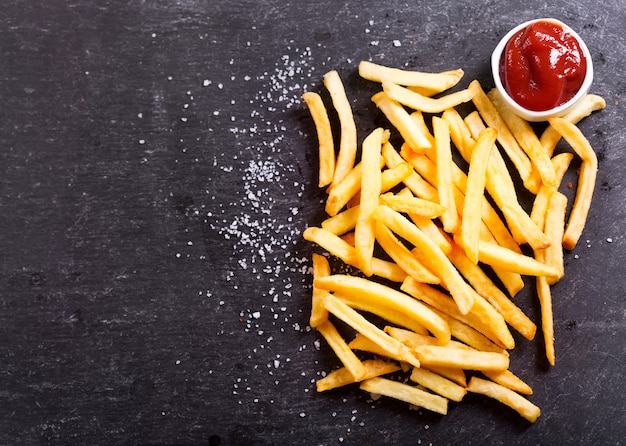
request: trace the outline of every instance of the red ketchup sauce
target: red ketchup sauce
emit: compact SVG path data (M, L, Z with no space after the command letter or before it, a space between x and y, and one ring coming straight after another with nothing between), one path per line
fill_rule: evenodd
M563 104L575 96L583 83L586 74L587 62L582 50L574 36L557 23L546 21L538 21L522 29L509 40L504 49L499 68L503 86L511 97L521 106L531 111L545 111Z

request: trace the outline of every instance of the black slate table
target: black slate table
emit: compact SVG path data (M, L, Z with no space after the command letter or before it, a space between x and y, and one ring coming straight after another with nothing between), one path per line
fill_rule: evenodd
M624 377L626 325L625 172L624 64L626 11L622 2L544 1L345 2L152 0L58 1L41 2L6 0L0 12L0 444L103 445L435 444L622 444L626 428ZM490 88L489 56L498 39L515 24L540 16L558 17L580 32L590 48L597 73L592 91L605 97L608 107L579 124L600 157L597 188L581 243L566 255L566 278L554 288L557 365L546 366L540 336L532 343L518 337L511 367L536 390L531 398L544 412L533 426L501 404L472 394L442 417L385 399L374 402L353 387L316 395L314 381L338 364L324 342L308 325L313 247L300 237L305 227L321 222L323 193L316 186L316 134L300 94L320 90L323 73L335 68L343 77L362 136L380 117L368 99L377 87L359 78L355 70L360 59L430 72L463 67L466 83L475 78ZM537 322L538 306L531 285L515 299Z

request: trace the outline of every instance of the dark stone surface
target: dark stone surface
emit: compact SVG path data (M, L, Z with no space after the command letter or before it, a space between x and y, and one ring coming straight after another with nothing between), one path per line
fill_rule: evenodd
M625 142L623 61L626 53L625 12L622 2L542 1L341 2L253 1L7 1L0 12L0 401L0 444L229 445L312 444L620 444L626 431L623 377L625 325ZM315 332L307 328L310 297L309 258L313 248L299 237L305 226L319 223L323 212L316 183L316 136L310 117L299 99L304 90L319 90L324 72L337 68L352 100L362 138L378 116L369 100L375 86L357 77L356 66L361 59L428 71L464 68L467 82L475 77L490 88L488 57L498 38L518 22L539 16L559 17L583 35L593 55L597 75L592 91L605 97L608 107L580 124L601 159L597 190L581 244L566 256L566 279L554 287L557 366L550 369L544 361L540 335L533 344L518 337L511 368L533 386L542 415L533 426L496 402L470 395L444 418L385 399L373 403L354 388L316 395L313 381L338 364ZM532 318L538 317L531 286L516 299Z

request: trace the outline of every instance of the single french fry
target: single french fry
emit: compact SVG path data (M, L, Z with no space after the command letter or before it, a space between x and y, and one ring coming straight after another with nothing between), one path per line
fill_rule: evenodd
M361 299L360 297L353 294L335 294L335 296L352 308L357 310L374 314L389 322L421 334L428 334L428 330L413 318L407 317L405 313L389 307L381 305L377 302L370 299Z
M413 123L408 112L404 109L402 105L391 99L385 92L378 92L371 99L375 104L391 123L396 128L407 143L416 151L422 151L431 146L430 142L426 137Z
M426 369L420 368L413 368L410 379L420 385L450 400L458 402L462 400L466 393L466 389L454 382Z
M476 377L472 377L468 385L467 390L471 392L482 394L497 400L517 411L521 416L531 422L535 422L540 414L540 409L535 405L522 396L511 390L497 383Z
M316 327L348 371L352 376L355 382L363 379L367 371L359 359L349 347L330 320L327 320Z
M432 121L435 140L436 156L436 182L440 204L446 209L441 218L445 231L451 233L456 232L459 222L453 191L454 184L452 178L452 165L453 163L450 144L450 135L448 123L435 115Z
M380 203L388 206L392 209L398 212L413 214L430 219L436 218L443 214L445 210L443 206L437 203L412 196L403 196L386 193L380 196Z
M357 262L362 272L368 276L372 276L372 260L375 242L373 213L379 204L379 198L381 191L381 173L380 169L381 159L381 151L383 142L384 132L383 128L377 128L366 137L362 145L362 158L361 189L359 211L355 227L355 246L357 257Z
M313 286L312 297L312 304L310 318L309 322L310 326L314 328L320 325L328 319L328 313L323 306L321 301L328 292L326 290L322 290ZM330 274L330 266L328 261L324 256L314 253L312 254L313 274L314 279L331 275Z
M328 196L326 201L325 210L329 216L333 216L343 209L350 200L353 197L359 192L361 184L362 170L362 166L360 162L352 169L348 173L344 175L341 181L332 184L328 190Z
M308 107L316 128L318 139L319 165L318 187L324 187L328 185L332 182L334 174L336 161L335 156L334 142L330 122L326 108L320 95L313 92L305 92L302 96Z
M485 298L502 316L504 320L526 338L530 340L534 339L536 331L536 326L529 317L524 314L522 310L518 307L498 288L484 271L470 260L458 246L454 246L448 256L452 262L461 273L481 296Z
M488 161L492 149L496 140L497 132L492 129L485 129L479 136L472 152L468 175L467 185L463 210L463 218L461 222L461 238L468 258L474 263L478 264L479 230L482 214L482 200L484 197L484 191Z
M321 278L314 283L316 287L347 296L354 295L360 296L364 300L369 300L375 303L404 313L406 317L410 317L430 331L436 337L444 342L449 341L450 335L449 328L443 319L419 302L407 295L390 287L360 277L337 274Z
M410 385L390 380L386 378L377 377L362 381L360 385L361 389L370 393L389 397L445 415L448 408L448 400L441 396L430 393Z
M542 331L544 339L546 357L551 366L555 366L554 327L552 300L550 286L546 277L536 277L536 283L537 293L539 300L541 312L541 317Z
M420 258L425 266L439 278L444 286L450 291L462 314L467 314L474 304L475 291L465 282L440 248L431 240L416 226L402 215L392 210L388 206L380 205L374 213L374 218L382 222L394 232L414 245L417 250L423 255Z
M411 166L407 163L401 163L392 168L387 169L382 171L381 178L381 193L387 192L392 189L399 184L403 182L414 172Z
M340 182L345 176L354 166L357 149L357 131L351 107L345 91L343 83L337 71L333 70L324 75L324 84L329 93L340 122L340 142L339 151L336 160L335 169L332 184L334 185Z
M408 249L401 241L397 239L393 233L385 225L378 221L375 224L375 238L383 249L395 262L399 266L410 276L416 280L421 282L435 284L440 283L440 279L427 269Z
M605 100L600 96L593 94L587 94L582 100L575 105L573 109L566 114L563 119L575 124L595 111L605 108L606 104ZM552 126L548 126L541 135L540 140L541 144L551 157L561 136Z
M493 89L488 93L488 97L504 121L515 137L521 147L537 169L543 183L550 187L557 187L556 175L553 164L550 161L550 154L544 149L529 122L518 116L506 103L504 99L497 89Z
M474 92L468 89L462 90L442 96L436 99L431 98L387 80L383 80L382 83L383 90L394 100L412 109L428 113L439 113L449 108L471 101Z
M466 370L506 370L509 366L509 358L506 354L491 352L484 352L472 349L462 349L446 346L422 345L424 346L416 346L413 350L420 362L421 363L447 367L460 368Z
M533 258L522 254L516 253L493 243L487 242L481 242L479 249L479 260L484 263L490 265L496 265L502 268L522 274L534 276L543 276L554 277L558 276L558 271L555 267L541 263Z
M372 260L373 275L386 279L392 282L399 283L403 282L406 279L407 275L397 264L381 259L374 257Z
M499 371L489 371L485 370L481 372L486 376L486 377L495 382L514 391L525 395L529 395L533 394L532 388L526 383L514 374L509 370Z
M342 235L351 231L355 228L358 215L360 211L359 206L354 206L343 211L325 220L321 224L322 228L336 235Z
M399 362L403 370L408 370L411 365L419 364L419 361L411 351L403 345L400 352L394 351L390 351L383 346L379 345L362 333L357 333L354 339L348 344L351 349L372 353L381 357L391 359Z
M361 61L359 65L359 75L364 78L373 81L381 83L385 80L393 82L399 85L420 87L437 92L441 92L450 88L457 84L464 74L462 69L458 69L439 73L429 73L392 68L380 65L367 61Z
M343 367L332 371L316 382L316 388L317 392L321 392L330 390L357 382L347 368ZM361 362L365 369L365 373L361 379L366 379L389 374L399 371L401 369L398 365L391 362L378 359L369 359Z
M550 246L544 250L542 259L543 263L550 265L556 268L558 272L558 276L546 278L551 286L564 276L564 266L562 241L564 233L566 209L568 201L566 196L557 191L553 191L549 200L549 206L546 215L544 231L551 241Z
M531 163L528 157L521 148L508 127L476 79L470 83L469 88L475 92L472 100L484 121L488 126L496 129L498 133L498 141L516 168L522 180L527 181L531 174Z
M441 345L441 341L434 337L427 334L423 334L400 328L389 326L385 326L384 331L396 339L412 349L424 345ZM454 348L471 348L466 345L454 340L450 340L444 345Z
M585 225L595 187L598 165L596 154L587 140L578 127L562 118L552 118L548 120L550 124L563 137L582 160L575 199L570 214L563 239L563 246L567 249L573 249L576 245L581 235Z
M449 380L465 388L467 384L467 378L465 374L465 371L459 368L453 368L422 364L420 368L428 370Z

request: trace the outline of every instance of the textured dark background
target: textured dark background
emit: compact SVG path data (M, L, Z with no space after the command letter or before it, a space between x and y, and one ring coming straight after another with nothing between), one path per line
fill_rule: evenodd
M212 445L315 444L620 444L626 431L624 378L625 350L625 137L623 64L626 51L626 11L622 1L486 1L235 1L166 0L45 1L5 0L0 13L0 444ZM316 134L299 96L306 90L320 90L323 73L338 69L353 102L361 139L379 118L368 99L377 87L358 78L355 68L361 59L421 70L465 69L464 86L474 77L490 88L489 56L498 39L515 24L539 16L559 17L583 35L593 55L597 75L592 90L606 98L607 108L580 124L601 160L596 193L581 244L566 256L566 278L554 288L557 366L546 366L540 336L532 343L518 337L511 367L536 390L531 398L544 412L533 426L502 405L471 394L444 418L388 400L368 401L369 396L352 388L319 395L314 392L314 380L338 364L317 334L307 328L310 297L309 259L313 247L301 240L302 229L321 220L323 194L316 188ZM531 286L516 299L532 318L539 320Z

